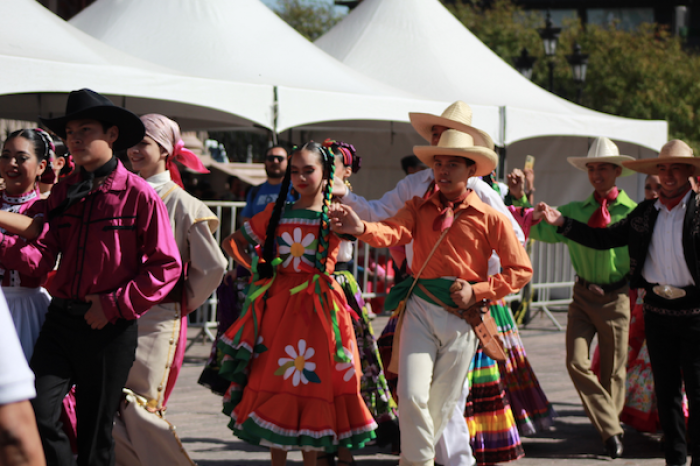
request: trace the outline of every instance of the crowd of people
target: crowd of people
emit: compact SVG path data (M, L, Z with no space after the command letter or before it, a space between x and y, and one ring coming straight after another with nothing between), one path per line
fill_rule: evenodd
M219 300L217 337L199 382L222 396L223 409L233 434L252 444L269 447L273 466L284 465L289 450L301 450L305 466L356 465L352 452L372 442L390 446L403 466L499 464L523 457L521 437L549 430L555 414L529 362L513 316L503 298L527 286L534 272L524 245L528 238L567 244L576 276L566 333L566 367L608 457L624 456L622 421L640 430L663 432L666 465L700 464L700 425L694 415L700 402L700 310L696 303L700 273L700 199L690 185L700 161L683 141L669 141L656 158L638 160L621 154L609 138L595 138L586 157L568 157L572 166L587 173L594 192L586 199L554 208L534 201L534 170L514 170L503 184L494 178L498 159L491 136L472 125L471 107L458 100L439 115L410 113L411 124L427 142L401 161L407 176L377 201L353 193L349 178L361 169L361 158L352 144L328 139L291 148L271 146L265 155L266 182L248 190L240 227L219 245L213 235L220 221L201 201L184 190L178 164L200 173L208 172L196 155L184 147L178 124L161 114L134 115L94 91L83 89L69 93L65 116L41 119L46 129L21 129L5 138L0 156L0 174L5 181L0 212L0 464L99 465L194 464L164 414L183 362L188 318L216 290ZM394 314L379 336L372 330L370 310L349 264L357 240L390 250L397 270L383 309ZM646 172L645 199L638 205L616 185L616 178ZM114 155L125 150L132 172ZM228 272L224 253L235 260L236 268ZM599 348L591 359L591 343L597 334Z

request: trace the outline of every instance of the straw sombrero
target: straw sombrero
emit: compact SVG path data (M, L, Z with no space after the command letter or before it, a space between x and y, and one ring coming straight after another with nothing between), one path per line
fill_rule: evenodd
M484 176L490 174L497 165L498 161L498 156L494 151L488 148L475 145L473 137L467 133L452 129L448 129L442 133L440 140L437 146L414 146L414 154L424 163L430 167L434 165L434 156L439 155L456 156L470 159L474 161L476 165L476 171L473 176Z
M636 160L625 162L622 164L628 168L638 172L654 175L658 174L658 164L669 163L688 164L700 169L700 158L694 157L692 149L684 142L680 140L671 140L663 146L657 158Z
M440 116L424 113L409 113L409 117L412 125L417 132L426 140L430 143L432 139L432 130L434 126L442 126L460 131L471 135L474 141L474 145L488 148L494 151L494 144L492 139L486 132L471 126L472 118L472 111L468 104L461 101L456 101L447 108Z
M578 169L584 171L588 170L585 164L592 163L609 163L622 167L621 177L628 176L634 172L624 167L622 162L629 161L634 161L634 157L619 154L619 148L609 139L604 137L600 137L595 139L590 147L586 157L567 157L569 163Z

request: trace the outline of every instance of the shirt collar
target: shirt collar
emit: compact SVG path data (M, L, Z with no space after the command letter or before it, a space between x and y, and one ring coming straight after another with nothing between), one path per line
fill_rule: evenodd
M455 208L455 211L459 211L471 207L475 208L481 212L485 211L484 206L485 205L479 198L473 190L470 190L470 192L465 199L460 205ZM441 202L440 197L440 193L438 190L434 193L424 201L423 205L433 205L439 209L445 208L444 207Z
M613 206L619 204L632 207L635 205L631 199L627 195L624 190L618 188L619 192L617 198L612 202L608 205ZM597 207L599 205L595 199L593 192L591 195L583 201L583 207L587 206L592 205Z
M691 188L682 199L674 208L669 211L668 209L663 209L668 212L672 212L676 209L680 207L680 208L685 209L689 200L690 196L693 192ZM654 208L658 211L663 207L663 203L662 205L658 198L654 204Z
M126 189L128 176L131 174L124 166L120 160L118 160L117 168L106 178L103 185L105 189L119 191Z
M165 170L165 171L158 174L152 176L147 179L146 180L149 185L155 189L160 187L171 181L171 178L169 170Z

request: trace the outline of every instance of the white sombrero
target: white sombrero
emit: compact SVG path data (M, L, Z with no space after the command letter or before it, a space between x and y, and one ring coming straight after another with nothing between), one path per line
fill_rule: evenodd
M424 113L409 113L409 117L412 125L417 132L428 142L432 142L432 130L434 126L442 126L469 134L473 137L474 145L488 148L494 151L494 144L492 139L486 132L471 126L472 118L472 111L468 104L461 101L456 101L447 108L440 116Z
M669 163L688 164L700 169L700 158L694 156L692 148L684 142L680 140L673 140L666 143L662 148L657 158L636 160L624 162L624 166L638 172L654 175L658 174L658 164L665 163Z
M474 161L476 166L476 171L473 176L484 176L490 174L498 164L498 156L494 151L488 148L475 145L473 137L469 134L464 132L452 129L448 129L442 133L440 140L437 146L414 146L414 154L424 163L432 168L434 161L434 156L439 155L456 156L470 159Z
M604 137L600 137L595 139L590 147L586 157L568 157L567 161L572 165L578 169L584 171L589 169L585 166L589 163L609 163L622 167L621 177L628 176L634 173L632 170L628 169L623 166L623 162L636 160L633 157L619 154L619 148L609 139Z

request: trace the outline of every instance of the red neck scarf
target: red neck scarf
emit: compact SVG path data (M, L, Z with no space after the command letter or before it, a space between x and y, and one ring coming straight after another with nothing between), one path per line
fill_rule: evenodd
M618 187L613 187L611 191L604 197L600 196L597 192L594 192L594 199L601 205L591 216L588 222L588 226L595 227L605 227L611 222L611 217L608 208L608 204L616 199L619 193Z
M471 190L467 190L464 194L453 200L448 200L441 191L439 195L441 203L444 207L437 218L435 219L433 227L434 231L443 231L451 226L453 222L455 214L454 212L454 208L463 202L469 194Z
M685 195L690 191L691 187L689 184L683 191L676 195L671 197L666 197L661 191L659 194L659 199L660 203L664 205L670 212L674 207L678 205Z

